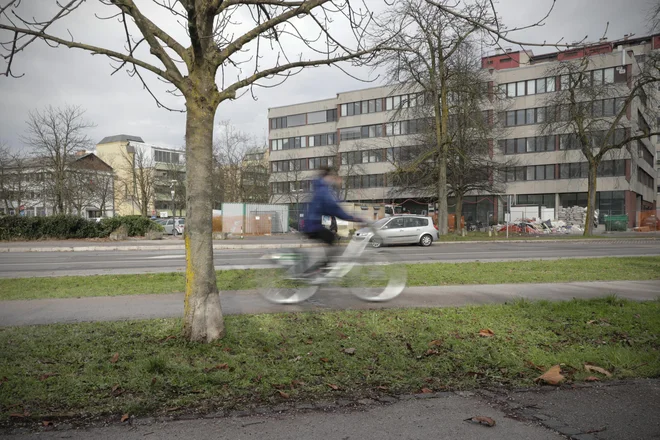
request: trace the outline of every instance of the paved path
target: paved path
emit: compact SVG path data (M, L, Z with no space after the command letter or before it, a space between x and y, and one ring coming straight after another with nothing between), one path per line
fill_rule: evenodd
M384 303L369 303L358 300L345 289L327 289L320 292L310 300L297 305L286 306L270 304L254 291L238 291L222 292L221 297L224 314L262 313L340 309L357 309L411 307L446 307L473 304L501 303L518 298L557 300L569 300L573 298L593 298L613 294L633 300L652 300L660 297L660 280L640 282L597 282L530 284L481 285L427 287L408 287L397 299ZM146 295L10 301L0 302L0 326L10 326L91 321L107 321L172 317L183 316L183 294L165 294L161 295Z
M133 440L151 438L162 440L177 439L209 440L214 439L261 439L284 440L297 439L362 440L403 439L427 440L469 440L478 439L501 440L646 440L660 439L660 380L639 380L575 388L523 390L516 392L439 393L435 395L405 396L390 403L364 402L356 408L338 407L333 401L308 406L319 409L301 410L286 405L276 410L267 410L266 414L241 417L226 415L197 419L165 422L153 419L136 419L124 424L115 422L103 427L75 430L60 426L50 432L18 434L4 436L9 440L46 439L87 439L91 440L120 439ZM497 423L493 428L471 423L465 420L477 416L491 417Z
M395 260L407 262L425 262L506 261L528 259L545 259L626 256L660 256L660 241L651 240L573 241L538 241L530 243L512 242L468 243L437 243L427 249L416 246L403 246L387 248ZM185 255L182 249L171 250L92 252L76 252L0 253L0 277L19 277L143 273L183 271L185 266ZM244 249L240 250L215 250L214 261L217 269L239 269L264 267L261 258L266 251L262 249Z

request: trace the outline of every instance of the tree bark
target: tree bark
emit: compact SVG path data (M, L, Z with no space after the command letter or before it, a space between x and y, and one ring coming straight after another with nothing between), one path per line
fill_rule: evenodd
M461 224L462 210L463 198L462 194L458 193L455 193L456 206L455 213L456 218L455 221L455 234L460 235L462 231L461 230Z
M585 222L584 236L588 236L593 234L593 222L594 212L596 208L597 179L597 173L599 161L595 159L589 160L588 183L588 191L587 210Z
M212 218L213 134L215 108L201 91L198 96L187 97L186 132L186 170L187 174L186 209L186 225L184 233L186 256L186 279L183 334L189 341L209 342L224 336L224 324L213 261ZM214 85L212 75L208 80Z

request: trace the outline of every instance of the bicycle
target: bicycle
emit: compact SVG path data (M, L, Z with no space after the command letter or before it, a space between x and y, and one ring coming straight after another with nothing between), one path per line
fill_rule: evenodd
M292 249L275 251L262 257L266 263L266 269L258 273L259 293L267 300L279 304L296 304L309 299L323 287L332 285L347 289L355 296L365 301L382 302L396 298L406 286L406 272L404 264L392 264L389 254L384 249L371 247L371 241L378 238L378 231L369 225L368 233L360 233L352 237L343 253L332 261L315 275L310 275L306 272L314 263L311 252L303 249ZM321 248L324 255L326 248Z

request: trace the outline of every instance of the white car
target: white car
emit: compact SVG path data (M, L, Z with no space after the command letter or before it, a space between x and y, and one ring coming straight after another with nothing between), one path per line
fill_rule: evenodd
M418 244L422 246L429 246L440 237L431 217L411 215L398 215L391 217L387 217L374 222L373 227L378 230L378 236L371 239L371 243L373 247L379 247L383 245L400 244ZM368 228L364 228L357 231L354 236L355 241L362 239L372 231Z
M178 218L174 219L170 218L171 219L163 219L162 223L161 223L164 229L166 234L177 236L183 234L185 225L185 218Z

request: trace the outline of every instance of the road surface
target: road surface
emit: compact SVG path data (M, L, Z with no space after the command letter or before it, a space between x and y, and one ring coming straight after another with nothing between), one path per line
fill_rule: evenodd
M660 256L660 242L653 240L617 240L619 241L558 242L519 243L515 242L475 243L439 243L427 248L412 246L385 248L399 261L415 263L420 262L440 262L495 261L620 256ZM65 252L18 252L0 253L0 278L17 277L146 273L184 271L185 262L184 250ZM257 249L227 250L214 251L214 259L217 270L237 268L258 268L264 266L262 258L266 250Z

